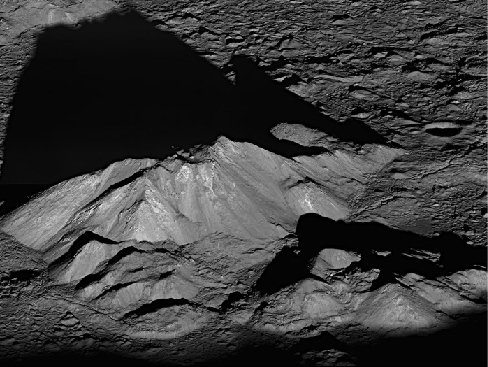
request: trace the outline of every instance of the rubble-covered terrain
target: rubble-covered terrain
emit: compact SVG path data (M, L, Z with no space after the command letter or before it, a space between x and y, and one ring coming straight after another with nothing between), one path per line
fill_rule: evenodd
M2 153L0 224L0 356L1 365L312 365L335 366L374 365L486 365L487 248L486 243L486 4L481 1L202 1L28 1L22 4L7 0L1 5L0 28L0 117Z

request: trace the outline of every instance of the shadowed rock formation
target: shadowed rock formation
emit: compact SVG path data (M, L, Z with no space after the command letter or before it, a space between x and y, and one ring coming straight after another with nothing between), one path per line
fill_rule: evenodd
M136 12L126 11L106 15L103 19L84 22L77 28L54 26L45 30L39 35L34 56L24 71L14 99L14 105L9 121L1 179L2 184L52 184L102 168L114 162L129 158L165 158L178 148L189 149L198 144L212 144L221 134L235 141L252 142L263 148L287 157L319 151L305 148L293 143L275 139L269 132L270 128L282 121L297 121L323 130L346 141L356 141L355 131L326 117L313 107L267 77L248 58L237 56L232 60L237 76L235 85L228 81L221 71L209 63L171 33L160 31ZM363 143L381 143L385 141L372 133L362 134Z

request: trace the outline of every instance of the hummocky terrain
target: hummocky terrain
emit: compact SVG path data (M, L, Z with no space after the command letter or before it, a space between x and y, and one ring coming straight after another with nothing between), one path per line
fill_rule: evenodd
M0 116L2 155L0 190L0 365L162 365L311 365L334 366L375 365L487 365L486 131L486 4L480 1L186 1L37 1L3 1L0 22Z

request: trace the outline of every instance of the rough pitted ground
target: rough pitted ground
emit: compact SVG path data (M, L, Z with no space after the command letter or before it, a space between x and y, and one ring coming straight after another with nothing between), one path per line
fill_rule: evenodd
M104 14L128 2L159 29L172 32L214 65L233 82L241 67L235 55L248 55L265 74L327 116L350 126L365 124L385 138L390 149L403 152L382 168L361 178L361 194L348 196L348 231L364 231L356 222L372 221L427 237L411 237L412 241L436 241L431 250L396 253L391 244L379 243L377 249L366 240L334 255L320 250L304 260L286 251L267 267L253 265L252 281L262 274L258 289L228 283L234 278L221 280L223 270L212 255L212 241L197 242L181 254L174 243L165 243L163 260L177 269L175 285L191 273L195 282L214 289L200 295L169 296L155 286L164 280L155 268L141 269L134 266L157 250L134 250L133 269L127 269L122 256L115 262L90 270L103 274L111 270L126 274L96 304L80 299L80 285L53 283L52 276L64 277L69 264L84 264L81 256L98 242L87 242L74 253L77 261L47 265L57 257L40 253L18 239L30 235L11 225L11 235L1 234L2 258L0 308L2 358L17 358L21 350L55 353L81 351L91 364L104 360L120 365L119 356L177 364L213 360L224 364L229 353L242 363L258 361L248 355L266 350L266 364L288 364L350 365L356 363L375 363L366 350L379 334L431 332L438 327L447 329L470 314L485 315L472 320L486 325L486 266L477 267L468 262L483 251L464 256L459 251L470 252L465 245L486 249L486 142L487 105L486 100L486 1L478 1L184 1L30 1L22 3L6 0L1 3L0 30L0 127L4 137L15 91L22 69L35 54L36 36L47 24L71 24ZM347 144L293 120L273 128L273 135L305 146L332 148L364 155L369 145ZM448 356L442 362L470 365L486 345L486 338L474 336L464 343L459 336L481 328L461 325L438 338ZM122 323L106 310L106 301L129 302L144 282L171 301L151 309L141 306ZM428 365L440 362L425 342L411 342L418 354L431 353L422 362L390 341L382 341L373 353L392 352L383 362ZM172 321L201 328L173 341L160 341L153 335L155 325L171 333ZM311 274L278 286L270 280L302 266L305 260L313 262ZM410 259L415 266L406 266L389 282L392 265L401 264L397 257ZM452 252L445 261L437 245L444 241ZM231 264L236 252L229 251L222 263ZM265 250L268 259L284 245ZM442 231L459 237L438 237ZM117 246L129 246L122 238ZM294 237L289 248L297 249ZM214 243L225 243L226 239L217 238ZM393 351L403 353L398 361ZM440 264L441 271L429 268ZM227 289L224 298L218 289ZM202 261L194 266L191 258Z

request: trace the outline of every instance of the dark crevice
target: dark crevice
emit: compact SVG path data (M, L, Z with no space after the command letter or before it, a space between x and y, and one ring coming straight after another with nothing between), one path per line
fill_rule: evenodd
M282 188L287 191L293 188L294 187L301 185L305 185L312 184L319 186L319 187L323 185L320 184L312 178L308 177L304 177L303 179L300 179L288 185L286 183L282 185Z
M334 14L333 16L332 14L331 20L341 20L348 19L351 17L347 14Z
M107 189L94 199L88 203L82 208L78 210L79 212L84 210L84 209L88 208L95 203L100 201L118 189L127 185L136 180L144 175L144 173L154 168L155 167L147 167L149 168L142 169L138 171L126 178L114 184L109 186Z
M85 245L92 241L96 241L107 244L117 244L118 242L108 239L95 233L90 231L86 231L75 240L73 242L68 250L62 255L51 263L49 265L48 270L50 271L56 268L61 265L65 265L73 260L73 259Z
M215 36L219 36L221 34L213 30L208 28L201 25L200 25L197 31L200 34L208 33Z
M453 127L449 128L431 128L425 129L425 133L426 132L432 135L442 137L450 137L458 135L461 132L462 128L460 127Z
M436 37L441 36L452 34L457 32L458 30L457 26L453 27L447 27L441 26L439 27L438 28L436 24L436 29L431 31L428 31L424 33L419 37L419 41L422 41L428 38ZM440 23L443 25L444 23L445 22Z
M487 293L485 290L480 297L471 297L473 296L468 297L462 294L460 294L461 297L467 299L467 300L479 305L486 305L487 303Z
M255 310L254 313L257 314L264 310L268 305L268 302L266 301L262 301Z
M39 271L27 269L22 269L24 270L19 270L11 271L9 275L10 279L15 279L21 281L26 281L36 277L41 273Z
M280 49L281 45L282 47L283 42L292 40L293 38L293 36L289 34L281 37L277 44L275 45L275 49Z
M173 274L173 271L167 271L169 272L164 272L160 274L152 274L149 276L145 276L135 280L128 282L122 282L118 284L113 285L106 289L101 293L93 299L99 299L110 293L114 292L118 290L126 287L132 284L133 284L141 282L150 281L148 280L157 281L166 278ZM108 272L104 272L104 276L106 273Z
M133 284L143 281L148 279L141 278L137 280L129 282L123 282L111 286L106 289L94 298L93 300L97 300L100 299L106 295L119 290L125 288L130 285Z
M172 270L170 271L169 271L161 273L157 276L157 280L161 280L167 278L173 274L174 274L174 271Z
M402 64L401 71L405 73L408 72L420 71L419 66L417 63L410 61L403 65Z
M79 281L75 287L75 290L79 290L84 288L91 284L100 280L110 271L113 265L118 263L121 259L130 255L133 253L137 252L141 253L142 252L133 246L129 246L119 251L115 256L110 259L104 264L100 264L99 267L103 267L103 270L96 273L90 274L86 276Z
M139 178L143 176L145 172L146 172L154 168L155 167L147 167L149 168L142 169L136 172L130 176L110 186L102 193L98 196L97 200L99 200L107 196L111 193L120 188L125 186Z
M85 288L91 284L92 284L101 280L109 272L105 269L99 272L90 274L84 277L76 284L75 289L77 291L78 291Z
M113 264L117 264L118 262L124 258L129 256L134 253L144 253L144 252L133 246L129 246L127 247L126 247L121 250L107 262L107 267L111 267Z
M232 293L228 295L227 299L220 305L220 310L225 313L226 312L231 309L234 303L244 298L243 294L239 292L232 292Z
M486 247L475 247L467 245L460 237L450 233L444 233L432 238L421 236L414 233L393 229L378 223L348 223L323 217L317 214L304 214L299 219L296 232L299 240L299 252L287 247L283 248L270 263L255 284L254 289L263 294L271 294L285 287L312 276L309 270L311 265L321 250L325 248L334 248L357 253L361 255L361 260L350 265L344 272L351 272L357 269L368 271L376 268L380 270L379 277L372 283L372 291L390 283L395 283L398 276L402 276L408 273L415 273L430 279L450 275L456 272L475 268L486 269L488 253ZM387 256L376 255L373 251L390 252ZM437 260L431 260L427 252L436 255ZM321 241L316 240L321 237Z
M192 303L186 299L177 299L169 298L167 299L158 299L147 304L143 305L139 307L134 310L128 312L123 315L123 319L134 317L139 317L147 314L154 313L161 309L173 307L176 306L189 305Z
M156 274L149 276L142 277L136 280L129 282L122 282L118 284L111 286L98 295L93 299L99 299L110 293L111 293L135 283L151 280L156 281L161 280L168 277L173 274L173 270L168 272L162 273L158 275ZM108 270L97 274L98 276L87 280L83 285L77 284L76 290L82 289L90 284L91 284L102 279L109 271Z

